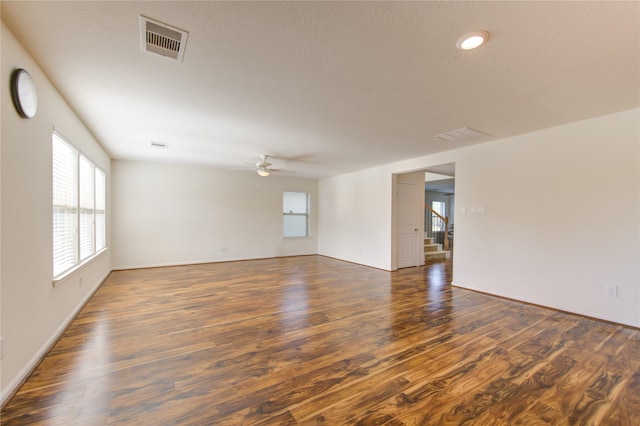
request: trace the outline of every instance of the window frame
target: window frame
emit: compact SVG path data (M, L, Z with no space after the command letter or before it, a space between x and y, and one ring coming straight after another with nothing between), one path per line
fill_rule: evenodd
M55 129L52 133L52 251L52 264L53 286L57 285L80 268L85 265L107 249L106 240L106 194L107 186L106 173L93 161ZM75 196L74 205L60 205L55 197L57 180L56 176L55 151L56 139L75 155L73 170L61 171L73 176L72 180L75 187L72 192ZM65 234L63 235L67 242L72 241L74 252L72 261L57 270L55 263L59 246L55 240L61 236L56 234L56 210L65 209L65 215L74 215L65 219L71 219L71 229L64 229ZM89 190L90 200L83 199L82 189ZM101 222L103 226L98 229L97 220L99 210L102 215ZM82 235L90 237L89 247ZM91 182L90 189L86 184L87 176ZM97 246L99 241L105 243L101 247ZM102 184L102 188L98 188L97 184ZM82 172L83 164L85 168L85 173ZM87 224L90 228L87 234ZM89 175L85 174L89 170ZM84 175L84 180L80 179ZM100 196L101 200L96 199Z
M285 190L283 193L283 220L282 239L302 239L311 237L310 232L310 213L311 193L304 191L300 191ZM294 194L304 194L306 198L306 211L303 213L288 211L290 212L284 212L285 202L285 198L287 193ZM285 222L287 217L305 217L305 235L286 235L286 229Z

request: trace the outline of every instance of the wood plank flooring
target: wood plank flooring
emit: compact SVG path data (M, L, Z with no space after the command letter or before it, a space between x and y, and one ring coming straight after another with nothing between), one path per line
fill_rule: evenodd
M391 273L318 256L285 258L113 272L40 365L2 412L2 425L276 425L315 424L342 425L640 425L640 331L450 287L450 263L438 263Z

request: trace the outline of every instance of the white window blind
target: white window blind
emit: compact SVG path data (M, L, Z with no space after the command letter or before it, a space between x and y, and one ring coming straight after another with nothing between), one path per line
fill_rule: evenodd
M80 260L84 260L95 252L95 242L94 238L95 234L94 226L95 202L95 167L86 157L80 156L80 181L79 179L80 186Z
M95 217L95 226L96 248L96 252L106 247L106 177L104 172L97 168L95 170L95 210L96 208Z
M106 174L58 134L54 132L52 138L53 202L53 278L59 277L76 267L106 246Z
M286 238L305 237L309 236L309 194L301 192L283 192L283 236Z
M53 274L57 276L75 266L78 262L77 244L78 176L77 170L79 152L72 147L54 133L53 137L52 152L53 186Z

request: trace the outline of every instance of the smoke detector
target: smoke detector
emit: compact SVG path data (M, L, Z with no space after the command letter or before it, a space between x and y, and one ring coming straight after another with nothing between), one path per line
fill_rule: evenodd
M188 36L188 32L153 19L144 16L140 16L140 44L142 52L148 52L156 54L181 62L183 61L186 44Z

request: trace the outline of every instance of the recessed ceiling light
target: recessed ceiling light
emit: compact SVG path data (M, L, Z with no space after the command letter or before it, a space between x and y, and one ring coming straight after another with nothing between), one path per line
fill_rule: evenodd
M457 41L456 45L459 49L464 50L470 50L474 49L478 47L487 41L489 37L489 33L486 31L480 30L468 33L464 35Z

